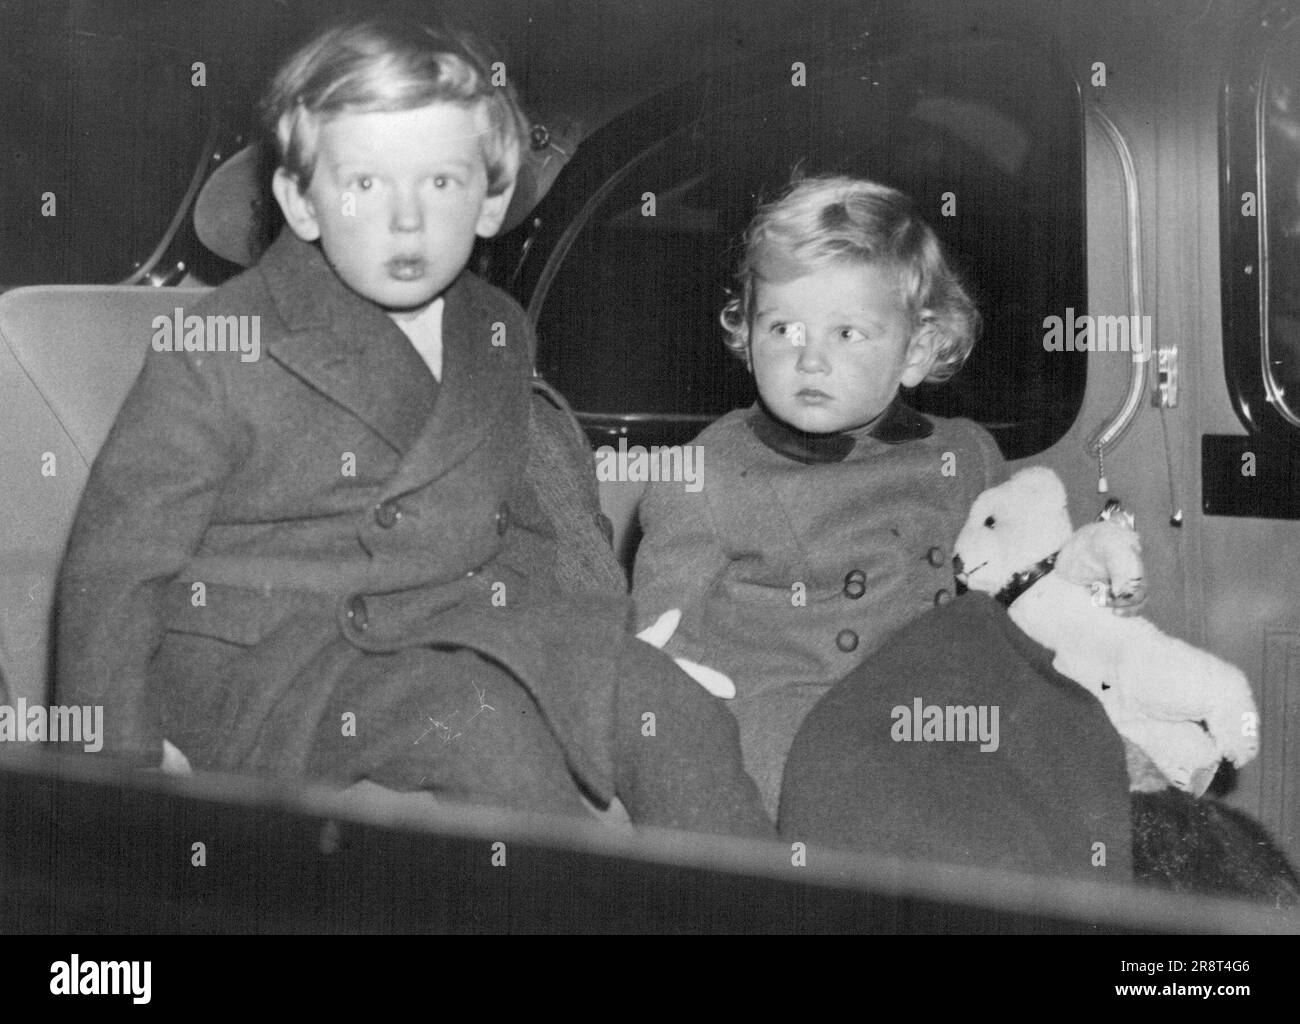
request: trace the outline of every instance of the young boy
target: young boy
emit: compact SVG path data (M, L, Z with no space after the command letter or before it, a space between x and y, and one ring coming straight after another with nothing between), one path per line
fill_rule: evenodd
M660 653L630 636L626 595L566 590L559 580L557 530L529 479L531 334L518 304L464 270L476 238L496 233L509 203L526 123L510 88L492 86L488 61L469 37L389 16L324 30L289 58L270 86L263 108L280 157L272 188L289 225L258 264L186 312L203 319L250 316L260 331L260 360L220 351L152 351L93 468L66 556L58 597L58 701L106 705L105 749L148 767L176 748L197 768L325 777L541 811L584 813L583 791L602 804L618 794L635 822L768 835L756 790L741 770L734 724L724 710Z
M721 418L694 441L707 454L704 484L697 494L666 486L651 487L639 507L644 534L632 578L639 616L647 623L669 607L682 609L681 623L665 650L722 672L733 681L745 763L775 816L784 761L801 720L820 697L900 627L954 596L951 547L977 494L1005 478L1005 465L992 437L972 420L926 417L902 404L900 389L946 379L959 370L974 345L979 314L944 258L939 241L901 193L869 181L827 176L805 180L759 211L747 232L739 273L740 293L721 314L729 345L754 373L760 401Z

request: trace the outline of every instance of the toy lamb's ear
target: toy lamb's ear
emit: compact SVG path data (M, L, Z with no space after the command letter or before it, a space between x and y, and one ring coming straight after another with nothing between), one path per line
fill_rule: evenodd
M1020 493L1032 495L1036 506L1040 501L1044 507L1063 508L1068 505L1068 496L1064 486L1059 477L1051 468L1042 466L1032 466L1017 471L1011 478Z

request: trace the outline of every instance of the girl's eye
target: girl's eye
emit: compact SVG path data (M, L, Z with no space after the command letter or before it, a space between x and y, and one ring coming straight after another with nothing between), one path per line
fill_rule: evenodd
M768 333L795 347L802 347L805 343L806 336L804 326L801 322L778 322L771 323L768 329Z
M444 190L450 187L453 183L452 179L445 175L434 176L433 183L436 189L440 190Z
M373 186L373 179L367 175L361 175L356 178L356 185L359 190L364 191L369 191Z
M866 340L866 335L861 331L855 328L849 327L842 327L837 333L840 339L846 341L857 341Z

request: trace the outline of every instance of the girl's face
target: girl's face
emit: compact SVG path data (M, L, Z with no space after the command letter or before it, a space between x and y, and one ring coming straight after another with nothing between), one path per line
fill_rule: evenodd
M928 329L914 331L893 274L878 264L834 264L802 276L781 280L755 279L755 312L749 331L750 364L761 396L770 413L789 425L809 433L841 432L864 426L886 409L902 386L913 387L924 379L933 364L933 335Z

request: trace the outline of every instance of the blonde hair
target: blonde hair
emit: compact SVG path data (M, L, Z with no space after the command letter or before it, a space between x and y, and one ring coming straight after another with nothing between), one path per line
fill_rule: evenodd
M726 346L744 359L754 311L756 280L771 263L792 264L811 272L828 265L883 264L895 270L914 332L925 325L935 332L934 361L925 381L938 383L954 376L969 356L979 331L980 315L965 288L948 264L941 243L933 230L913 211L911 202L903 193L871 181L843 176L823 176L798 180L779 198L761 207L743 236L743 253L737 273L739 291L725 306L719 318L727 331Z
M490 196L504 192L514 181L530 126L511 85L492 85L490 54L475 37L409 16L389 14L335 24L319 33L286 59L272 81L261 103L263 123L272 136L280 164L297 179L300 191L309 186L317 154L317 141L321 124L338 114L405 111L444 101L470 107L480 104L486 109L489 128L482 141Z

